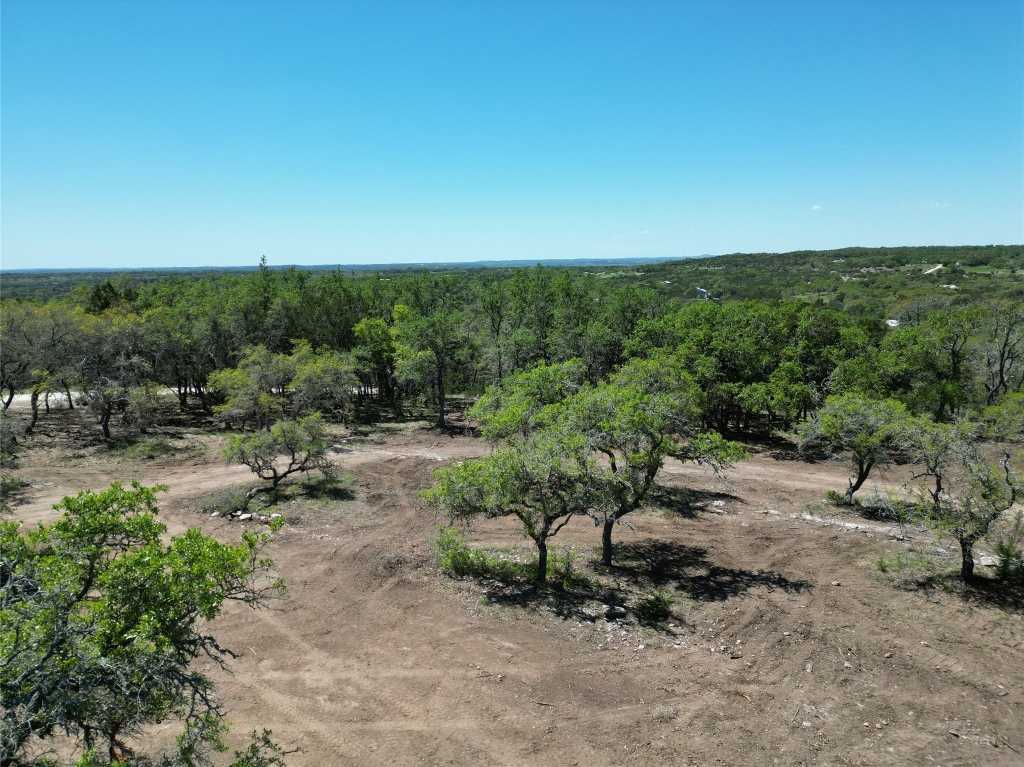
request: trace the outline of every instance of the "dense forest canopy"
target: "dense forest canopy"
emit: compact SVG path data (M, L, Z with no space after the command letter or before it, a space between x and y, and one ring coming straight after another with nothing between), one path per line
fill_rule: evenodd
M912 409L946 421L996 404L1022 387L1021 315L1024 292L1024 246L867 248L739 255L624 267L508 268L366 273L269 268L264 261L252 271L160 276L141 281L125 276L94 281L89 275L67 274L64 293L53 296L49 274L33 287L30 274L4 275L1 385L6 405L16 391L77 393L95 413L106 437L112 421L143 430L151 414L147 401L161 386L176 390L183 408L191 402L208 409L236 396L230 372L261 349L271 366L305 365L304 386L324 386L310 370L347 371L359 410L369 405L400 414L402 401L423 396L434 405L438 422L443 424L445 394L474 393L534 364L579 360L588 382L600 381L629 358L673 352L701 388L705 423L727 433L788 427L814 410L828 395L852 391L901 400ZM283 394L290 383L284 380L264 388Z

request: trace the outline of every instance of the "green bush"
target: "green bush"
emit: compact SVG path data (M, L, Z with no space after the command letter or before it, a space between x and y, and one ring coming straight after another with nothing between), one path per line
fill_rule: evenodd
M453 527L443 527L433 542L437 565L444 572L455 577L468 577L492 579L506 584L524 581L531 582L535 579L536 561L522 562L502 556L497 553L470 547L460 531ZM571 550L564 553L549 552L547 571L549 585L556 585L566 589L594 587L593 582L584 574L575 569L575 555Z
M671 593L665 590L658 590L638 601L636 612L639 620L644 623L653 624L663 623L672 616L673 597Z
M884 574L902 576L924 574L934 571L935 567L934 561L926 555L911 551L902 551L880 556L876 562L877 569Z
M1009 529L995 544L995 551L998 558L997 573L999 577L1005 580L1024 580L1024 513L1019 512L1016 516L1012 525Z
M237 486L215 491L203 497L200 502L200 511L209 515L215 513L221 516L226 516L236 511L242 510L247 508L247 496L250 486ZM248 502L251 511L256 499Z
M203 452L203 448L197 444L185 442L176 442L164 437L150 437L135 440L116 443L112 449L119 458L127 460L153 460L169 456L177 456L183 458L195 457Z
M825 493L825 498L828 503L841 507L850 507L858 505L858 499L849 499L846 494L834 490L830 490Z

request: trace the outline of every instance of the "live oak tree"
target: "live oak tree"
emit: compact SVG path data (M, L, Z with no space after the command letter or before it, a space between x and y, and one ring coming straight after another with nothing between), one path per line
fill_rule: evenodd
M947 491L946 478L974 452L976 426L967 422L952 424L937 422L926 416L921 416L909 423L908 442L913 460L920 467L913 479L927 478L931 484L927 491L933 511L939 512Z
M307 341L298 340L289 354L271 352L264 346L247 347L236 367L218 370L210 376L210 386L223 395L225 402L214 407L214 412L229 421L245 425L251 423L258 429L269 429L274 422L287 414L298 416L321 410L330 413L343 420L350 409L354 391L358 384L351 356L328 350L314 350Z
M595 493L594 463L586 457L586 445L582 438L544 430L512 445L499 449L485 457L466 460L434 472L435 484L422 494L425 500L446 513L452 522L467 522L478 517L488 518L513 516L518 519L526 536L533 540L538 552L536 581L544 585L547 576L548 542L574 517L590 513L602 499Z
M394 308L399 375L410 380L417 380L433 390L436 406L436 425L441 428L446 427L446 395L449 378L468 342L463 312L445 302L430 312L418 312L406 305L398 305Z
M237 367L217 370L210 377L210 387L224 396L224 402L214 407L214 412L229 421L240 423L243 427L250 422L258 429L268 429L274 421L283 416L286 404L286 388L295 373L295 362L287 355L273 353L264 346L258 345L245 348Z
M158 391L152 380L153 370L142 345L141 327L136 316L122 316L114 318L90 317L83 322L80 354L76 362L74 375L87 408L96 418L105 440L111 440L111 424L115 416L119 416L121 423L144 431L153 418L157 407Z
M985 435L991 439L1008 442L1024 442L1024 391L1010 393L996 404L985 408L982 412L981 417Z
M180 719L185 727L178 752L157 762L169 767L209 765L209 752L218 748L224 713L211 680L192 662L199 657L222 667L233 654L210 633L206 624L217 616L225 603L235 601L257 609L282 589L264 552L269 535L246 532L238 544L224 544L194 528L172 538L157 517L156 488L115 484L100 492L87 491L65 499L55 507L62 515L56 522L24 532L15 521L0 524L0 765L55 764L30 757L56 735L69 735L80 750L78 765L143 764L124 744L153 725ZM254 755L274 756L267 739L256 738ZM236 759L237 766L258 764Z
M228 442L223 454L228 462L245 465L260 479L270 483L266 486L257 486L247 493L246 502L251 501L259 492L276 492L281 482L294 474L317 470L327 478L333 476L333 466L328 455L330 445L320 413L314 413L295 420L280 420L267 429L244 435L235 435Z
M401 393L398 387L396 372L396 349L393 329L383 318L363 318L353 328L356 341L355 355L360 364L362 374L368 378L371 386L378 398L391 404L397 414L401 414Z
M602 456L605 462L597 473L594 485L604 500L589 512L602 527L602 562L607 565L613 564L613 527L642 506L667 458L694 462L720 473L745 454L741 447L701 427L701 392L676 359L660 357L654 359L634 360L621 368L608 382L586 388L552 408L548 416L565 432L579 435L585 440L589 454Z
M994 523L1024 495L1024 487L1013 466L1010 451L1005 451L1000 459L994 463L985 459L973 444L962 444L957 456L957 464L938 503L931 510L931 516L940 529L952 535L957 541L961 550L961 578L965 581L973 580L975 567L973 552L975 543L987 534Z
M350 411L354 393L359 383L351 355L328 350L314 351L306 341L300 341L291 355L294 366L294 373L287 387L292 413L299 414L321 411L332 414L339 420L344 420Z
M505 440L518 436L525 437L541 425L545 408L561 401L580 390L585 378L586 368L581 359L571 359L563 362L547 364L542 363L510 375L498 384L489 387L470 410L468 415L479 423L482 436L493 441Z
M868 478L873 468L886 465L898 454L912 447L913 418L904 405L897 400L877 400L852 392L827 398L823 407L811 418L802 425L800 431L802 450L823 449L835 452L850 451L855 474L847 481L846 502L852 503L855 494Z
M994 302L985 307L981 328L978 356L982 370L982 381L985 391L985 404L991 406L1007 395L1024 388L1024 308L1019 300Z

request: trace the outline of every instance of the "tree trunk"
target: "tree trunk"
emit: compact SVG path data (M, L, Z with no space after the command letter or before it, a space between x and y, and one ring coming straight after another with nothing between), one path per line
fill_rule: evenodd
M32 416L31 414L31 420L25 431L26 435L32 433L37 422L39 413L38 400L39 394L37 390L33 389L30 398Z
M937 473L934 477L934 489L931 493L933 501L933 507L936 512L940 511L942 490L942 475Z
M49 400L50 392L51 391L47 390L44 396L44 403L45 411L48 415L50 412L50 407Z
M62 380L61 383L67 398L69 410L74 410L73 398L69 387L66 382Z
M538 552L538 560L536 576L536 580L538 584L542 585L546 583L547 575L547 571L548 553L546 541L544 539L536 541Z
M8 390L8 395L4 398L3 403L3 410L6 411L10 406L13 399L15 395L15 388L13 384L9 384L7 388Z
M962 580L966 582L973 580L974 576L973 540L967 539L961 539L960 544L962 556L961 575Z
M442 429L446 428L445 405L445 400L444 377L443 367L439 365L437 369L436 378L436 386L438 413L437 426Z
M612 554L613 550L612 539L612 531L615 519L606 519L603 524L602 537L602 563L607 566L612 566Z
M100 417L100 424L103 436L103 438L107 441L111 440L111 435L109 426L109 422L111 417L111 413L108 407Z
M848 488L846 498L848 504L852 506L854 494L859 490L866 480L869 475L872 464L870 463L865 464L858 463L856 479L848 481Z

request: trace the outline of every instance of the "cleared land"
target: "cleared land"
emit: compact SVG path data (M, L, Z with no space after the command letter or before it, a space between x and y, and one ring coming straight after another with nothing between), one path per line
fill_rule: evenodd
M442 462L486 452L486 442L405 424L339 437L335 461L351 478L348 492L320 498L297 496L277 506L289 522L270 549L290 593L268 610L231 609L213 629L238 655L230 675L216 674L235 734L269 726L285 746L299 749L290 765L565 765L678 764L711 765L1024 765L1024 614L1017 603L944 589L942 579L902 587L875 567L880 556L913 550L940 558L930 532L915 530L902 542L891 524L838 513L820 502L826 489L843 487L847 467L831 462L808 464L764 448L722 482L694 468L668 465L656 504L617 530L620 566L606 571L592 563L598 533L587 520L576 520L555 539L558 550L576 549L578 570L622 598L622 612L585 589L539 593L527 585L451 578L437 572L430 545L439 521L415 499ZM14 513L20 520L42 521L62 494L132 478L167 484L160 511L174 532L194 525L221 537L236 538L244 524L211 517L201 509L214 492L250 481L247 469L225 466L217 457L219 434L188 425L161 436L173 446L194 445L150 460L82 443L94 424L72 425L82 414L56 410L46 416L16 475L31 481ZM470 543L529 556L530 551L511 523L496 520L473 528ZM661 626L641 626L630 610L637 597L661 587L674 595L673 617ZM879 479L898 489L906 475L897 468Z

